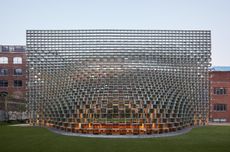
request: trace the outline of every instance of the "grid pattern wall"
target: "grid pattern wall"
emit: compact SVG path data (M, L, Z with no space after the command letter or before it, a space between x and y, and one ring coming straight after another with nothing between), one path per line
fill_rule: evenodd
M211 43L211 35L210 31L192 30L27 30L27 42L29 77L29 81L28 106L32 122L74 132L101 134L144 134L159 133L179 130L192 125L204 125L208 118L208 68L210 65Z

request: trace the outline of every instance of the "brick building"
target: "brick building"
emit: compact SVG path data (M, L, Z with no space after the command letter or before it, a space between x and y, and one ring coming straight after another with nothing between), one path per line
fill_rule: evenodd
M25 46L12 46L0 45L0 110L9 112L15 111L19 112L20 111L25 111L25 105L26 83L26 55Z
M230 122L230 67L212 67L210 71L210 122Z

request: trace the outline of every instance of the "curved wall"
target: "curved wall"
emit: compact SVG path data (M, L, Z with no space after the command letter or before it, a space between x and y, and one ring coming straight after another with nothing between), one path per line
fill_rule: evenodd
M83 133L106 134L145 134L160 133L174 131L193 125L204 125L207 119L208 107L208 67L210 64L210 31L174 30L27 30L27 45L29 68L29 91L28 98L31 123L35 123L74 132Z

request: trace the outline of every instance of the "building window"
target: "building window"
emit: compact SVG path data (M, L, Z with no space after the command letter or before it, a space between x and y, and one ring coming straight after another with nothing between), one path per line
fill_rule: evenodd
M13 60L13 64L22 64L22 58L20 57L14 57Z
M0 57L0 64L8 64L8 57Z
M0 76L4 76L8 75L8 69L6 69L0 68Z
M220 95L225 94L226 94L226 88L214 88L214 94Z
M14 69L14 75L22 75L22 69L18 68L16 69Z
M214 111L226 111L226 104L214 104Z
M0 87L8 87L8 81L6 80L0 80Z
M14 87L21 87L22 85L22 80L14 80Z

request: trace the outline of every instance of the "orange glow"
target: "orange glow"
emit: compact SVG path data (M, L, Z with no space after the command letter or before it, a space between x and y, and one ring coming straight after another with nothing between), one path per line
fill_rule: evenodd
M140 129L144 129L145 127L144 128L144 123L142 123L142 126L141 124Z

